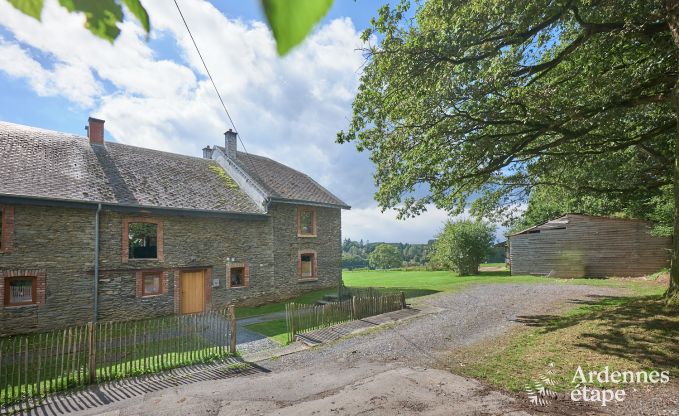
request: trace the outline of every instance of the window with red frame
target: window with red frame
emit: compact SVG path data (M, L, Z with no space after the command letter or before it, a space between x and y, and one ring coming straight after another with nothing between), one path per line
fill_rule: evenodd
M11 277L5 278L5 286L4 291L5 297L4 301L6 306L17 306L35 304L36 302L36 277L21 276L19 277Z

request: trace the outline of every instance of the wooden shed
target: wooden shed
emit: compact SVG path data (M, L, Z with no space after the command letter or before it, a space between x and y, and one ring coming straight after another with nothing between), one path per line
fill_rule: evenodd
M547 275L557 277L631 277L652 274L665 267L669 267L671 244L671 238L650 235L650 224L646 221L573 214L568 214L561 217L508 236L511 275Z

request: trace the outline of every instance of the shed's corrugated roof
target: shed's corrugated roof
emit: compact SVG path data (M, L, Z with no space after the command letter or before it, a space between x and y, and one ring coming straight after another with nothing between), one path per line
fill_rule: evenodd
M635 219L612 217L574 213L569 213L539 225L534 226L506 236L509 237L528 233L532 231L543 230L550 230L562 228L565 228L571 220L571 217L586 217L598 220L619 221L625 221L648 222L640 219Z
M216 211L253 214L263 214L262 210L246 193L242 191L217 163L204 159L109 142L104 145L91 145L86 137L46 130L4 122L0 122L0 194L18 196L167 208Z

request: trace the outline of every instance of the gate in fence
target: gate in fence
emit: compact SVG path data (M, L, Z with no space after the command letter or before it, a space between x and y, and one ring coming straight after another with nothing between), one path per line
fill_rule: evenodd
M61 330L40 334L0 338L0 407L16 404L51 393L97 382L150 373L225 357L236 352L236 324L234 307L230 307L198 314L170 316L139 321L90 323Z

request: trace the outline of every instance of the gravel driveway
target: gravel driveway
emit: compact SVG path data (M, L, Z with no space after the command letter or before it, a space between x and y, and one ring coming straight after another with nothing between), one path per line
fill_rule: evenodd
M441 312L431 314L397 325L391 329L343 340L321 349L305 351L271 363L269 367L276 372L305 365L335 361L351 364L365 361L370 362L399 363L411 366L436 367L441 354L457 347L465 346L501 335L513 326L520 325L514 321L518 316L535 314L554 313L568 305L570 301L594 296L614 294L613 289L585 286L545 284L541 285L516 284L512 285L476 285L460 292L431 296L425 300L425 305L441 308Z
M584 286L548 284L538 285L518 284L514 285L477 285L455 293L430 296L424 300L428 308L440 308L437 312L426 314L378 331L371 331L319 347L257 364L270 372L260 372L242 377L202 381L137 395L107 405L91 407L84 403L76 414L145 415L159 414L166 415L296 414L302 415L391 414L505 414L524 415L532 412L523 402L503 393L490 390L478 381L461 377L440 369L439 361L447 351L477 342L488 342L517 324L516 319L519 315L554 313L568 305L570 301L591 296L615 294L613 289Z

